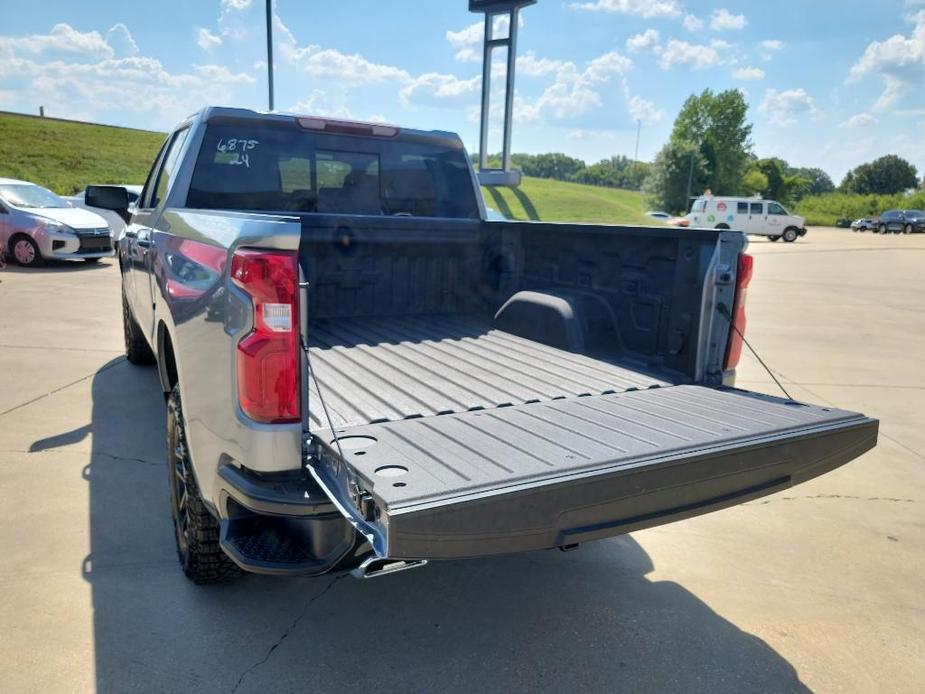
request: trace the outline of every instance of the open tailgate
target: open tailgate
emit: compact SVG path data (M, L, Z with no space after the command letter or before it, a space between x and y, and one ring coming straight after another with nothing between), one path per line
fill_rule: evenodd
M315 431L307 467L352 524L369 539L377 556L399 559L429 559L467 557L562 546L633 531L731 506L798 484L847 463L876 445L879 421L851 412L814 406L734 389L716 389L698 386L675 386L614 394L574 398L338 429L339 446L330 430Z

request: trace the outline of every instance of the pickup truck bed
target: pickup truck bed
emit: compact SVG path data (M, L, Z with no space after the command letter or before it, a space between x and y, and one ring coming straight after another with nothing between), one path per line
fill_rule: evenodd
M311 361L335 427L348 426L503 407L579 396L598 395L671 385L668 381L608 359L597 359L551 347L498 330L478 317L443 315L430 316L323 320L314 325L309 335ZM311 428L328 428L316 390L309 395Z

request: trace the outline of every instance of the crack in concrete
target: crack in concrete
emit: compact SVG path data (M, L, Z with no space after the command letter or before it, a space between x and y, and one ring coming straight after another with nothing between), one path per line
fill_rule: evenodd
M125 361L125 357L123 356L97 370L92 373L40 395L20 404L6 410L0 413L1 417L27 406L92 378L101 373L120 364Z
M814 495L794 496L787 496L779 497L743 504L744 506L764 505L780 501L808 500L825 499L851 500L870 501L880 501L896 503L917 503L916 499L890 497L879 497L877 496L869 497L854 495L828 494L818 494Z
M0 449L1 453L11 453L31 455L58 454L66 454L71 453L75 454L86 453L90 455L91 459L95 456L103 456L118 461L143 463L147 465L160 467L164 465L164 461L158 461L141 458L122 456L106 452L96 451L89 452L47 449L40 451L33 451L18 449Z
M26 349L33 350L56 351L81 352L94 353L117 354L121 354L123 350L119 349L114 349L110 350L89 348L70 347L39 345L30 345L10 344L0 343L0 349Z
M262 659L250 666L242 672L230 693L235 694L247 676L266 663L274 652L298 626L302 619L306 616L311 605L326 595L333 587L337 583L341 580L349 576L349 574L341 574L329 582L326 587L304 604L299 614L290 624L276 641L270 646Z

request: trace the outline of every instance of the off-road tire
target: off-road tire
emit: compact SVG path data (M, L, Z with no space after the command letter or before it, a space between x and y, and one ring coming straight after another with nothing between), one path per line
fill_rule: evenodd
M132 313L123 288L122 295L123 328L126 359L134 365L148 365L156 363L155 357L137 322Z
M911 224L907 224L904 228L903 233L907 234L911 234L913 232L913 228Z
M882 224L880 225L879 226L879 233L881 234L885 234L887 233L887 229L886 225Z
M217 583L239 577L243 572L221 549L219 541L220 525L204 504L193 473L186 441L179 388L175 385L169 396L167 406L167 462L171 512L179 562L184 573L190 580L199 585Z
M792 243L797 240L799 236L798 231L791 227L785 230L782 236L783 240L788 243Z

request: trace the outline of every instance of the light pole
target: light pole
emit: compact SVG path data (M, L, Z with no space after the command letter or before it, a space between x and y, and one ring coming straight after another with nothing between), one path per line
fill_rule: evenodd
M484 14L483 64L479 158L479 178L483 185L506 186L517 186L520 182L520 173L511 168L511 141L513 114L515 73L519 13L522 8L535 4L538 0L469 0L469 11ZM507 48L507 62L502 149L502 164L500 169L488 169L488 135L490 112L491 57L494 48ZM508 16L508 34L506 38L495 38L493 29L495 17Z
M274 80L273 57L272 28L272 0L266 0L266 25L267 47L268 92L268 102L270 111L274 111Z

